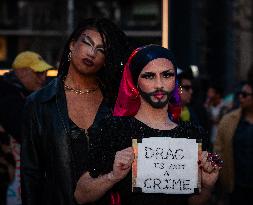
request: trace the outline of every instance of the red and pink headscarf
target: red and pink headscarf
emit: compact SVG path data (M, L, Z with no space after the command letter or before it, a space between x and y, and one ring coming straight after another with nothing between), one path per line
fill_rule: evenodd
M168 59L172 63L176 73L177 68L174 56L171 50L162 47L158 45L151 44L143 47L138 48L133 51L124 67L122 79L120 84L119 91L115 106L113 116L134 116L138 112L140 105L140 99L139 92L137 88L137 84L139 75L144 67L151 61L158 58L163 58ZM170 98L169 107L169 112L171 116L172 120L177 121L179 118L181 110L179 93L178 87L176 82L175 88L172 93Z

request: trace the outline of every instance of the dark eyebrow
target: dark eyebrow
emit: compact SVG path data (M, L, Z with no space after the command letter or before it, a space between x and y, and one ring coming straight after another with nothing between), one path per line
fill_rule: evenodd
M95 43L91 37L85 34L82 34L82 36L86 37L94 47ZM98 45L95 47L104 48L104 46L102 45Z
M146 74L151 75L155 75L155 73L153 72L145 72L141 74L145 74L146 76Z
M164 71L163 71L160 73L172 72L174 73L175 72L174 69L169 69Z
M174 73L175 72L174 69L167 69L169 70L162 71L161 74L168 72L173 72ZM156 74L153 72L145 72L142 74Z

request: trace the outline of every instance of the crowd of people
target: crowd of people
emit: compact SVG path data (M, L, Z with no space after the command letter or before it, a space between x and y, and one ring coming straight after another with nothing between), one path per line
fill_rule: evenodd
M48 70L56 67L47 62L35 51L21 51L13 61L11 71L0 78L0 205L7 205L8 189L15 179L19 186L17 192L21 194L19 203L23 205L48 205L107 204L113 205L136 204L145 205L154 204L227 205L247 202L253 189L253 160L253 80L249 72L248 80L242 83L239 92L234 93L234 101L229 104L224 101L223 88L218 84L210 83L206 89L205 101L201 102L194 100L194 84L196 79L185 69L179 71L173 51L154 44L134 48L123 31L108 19L100 18L96 19L86 19L77 26L67 40L61 56L57 77L48 80L46 74ZM201 149L198 153L197 168L201 188L198 193L188 194L138 193L132 191L132 165L137 157L132 146L132 141L134 137L140 140L150 137L162 137L195 139L201 143ZM18 147L14 154L13 143Z

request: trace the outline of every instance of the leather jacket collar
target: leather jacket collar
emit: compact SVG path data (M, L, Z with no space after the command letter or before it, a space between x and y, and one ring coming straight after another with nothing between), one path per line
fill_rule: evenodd
M68 122L68 116L67 109L66 96L65 96L63 84L62 77L58 77L54 79L48 84L48 85L41 90L40 89L40 94L41 95L37 96L37 100L41 103L45 103L51 100L55 99L56 101L57 109L65 128L65 130L68 134L69 128L69 123L65 123ZM100 106L96 116L94 122L96 122L105 117L107 117L111 116L112 110L112 105L110 105L104 100L103 100ZM93 123L93 127L94 126L98 123Z

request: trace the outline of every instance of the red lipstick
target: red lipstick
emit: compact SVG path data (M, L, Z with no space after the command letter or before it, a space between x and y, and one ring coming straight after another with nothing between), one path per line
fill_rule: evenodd
M84 57L83 62L84 64L88 66L93 66L94 64L94 63L91 59L85 58Z
M153 95L156 99L160 100L164 97L165 93L161 91L157 91L159 92L155 92Z

